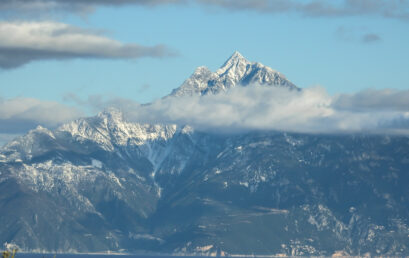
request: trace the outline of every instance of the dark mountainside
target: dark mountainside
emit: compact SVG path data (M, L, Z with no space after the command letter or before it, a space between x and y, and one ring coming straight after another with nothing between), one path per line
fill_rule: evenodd
M231 135L200 132L188 126L139 124L128 122L118 110L110 109L94 117L79 119L51 131L40 127L0 148L0 243L16 243L22 250L60 252L97 252L112 251L134 253L174 253L207 254L331 255L335 253L355 255L409 255L409 138L405 136L373 135L322 135L259 131ZM180 87L174 90L170 97L199 94L214 94L238 86L245 86L252 82L273 87L286 87L292 90L298 89L281 74L258 63L251 63L236 52L215 74L201 67Z

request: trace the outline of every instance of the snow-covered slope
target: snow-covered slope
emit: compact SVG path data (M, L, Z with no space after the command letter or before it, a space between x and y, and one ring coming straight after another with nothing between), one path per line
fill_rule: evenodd
M409 138L404 136L352 135L309 135L273 132L250 132L232 135L200 132L186 126L159 124L144 124L129 122L118 109L108 109L93 117L82 118L63 125L54 130L39 127L12 141L0 150L0 243L16 243L23 250L62 252L78 251L85 252L117 251L122 252L152 252L193 254L300 255L329 256L333 254L360 255L367 253L372 255L407 256L409 252L409 191L408 185L409 151ZM237 86L255 85L279 86L298 89L278 73L260 64L248 61L237 52L215 74L201 66L173 95L215 94Z
M282 74L258 62L251 62L242 56L239 52L235 52L225 63L220 69L213 73L207 67L198 67L189 79L187 79L180 87L173 90L171 94L173 96L184 96L214 94L226 91L231 88L238 86L257 86L261 85L279 87L285 87L294 90L299 89Z
M34 155L38 155L47 150L47 148L54 147L62 149L69 148L69 143L83 143L94 144L106 151L114 151L117 147L136 146L141 146L156 141L168 141L179 129L177 125L171 124L166 125L162 124L147 124L133 123L127 122L123 117L123 115L118 109L110 108L93 117L81 118L63 125L53 131L47 129L40 126L33 130L23 137L19 137L4 146L2 151L8 153L7 157L8 161L29 159Z
M57 251L84 250L117 250L121 241L132 242L132 236L145 236L147 228L143 221L149 217L161 196L162 189L155 178L156 173L180 174L189 156L175 153L181 143L186 147L192 144L190 136L192 132L191 128L172 125L130 123L125 120L120 110L108 109L94 117L82 118L63 125L54 130L39 127L5 145L0 151L0 204L2 208L10 207L18 215L14 216L12 211L0 215L1 225L9 225L11 229L0 232L0 242L15 242L24 250L53 250ZM163 168L171 163L172 169ZM28 208L18 210L20 205ZM13 186L11 191L5 186Z
M144 124L127 122L120 111L116 109L111 108L99 113L96 117L90 118L80 119L67 124L63 125L57 129L57 134L66 134L78 141L91 141L99 144L107 150L113 150L117 146L136 145L138 146L143 145L148 141L163 140L165 141L173 137L179 127L173 124L169 125L159 124Z

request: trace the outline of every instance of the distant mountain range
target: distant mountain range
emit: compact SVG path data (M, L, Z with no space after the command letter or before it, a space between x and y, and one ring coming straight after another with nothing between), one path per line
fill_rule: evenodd
M188 126L161 124L144 124L128 122L121 112L115 109L108 109L94 117L82 118L63 125L54 130L39 127L5 145L0 151L0 243L16 243L22 250L42 252L104 252L227 255L241 254L252 255L386 255L409 256L409 138L405 136L356 134L352 135L318 135L267 131L248 132L234 135L202 132ZM205 67L198 68L193 75L167 97L217 94L235 87L284 87L290 90L301 90L279 73L259 63L250 62L237 52L214 74Z

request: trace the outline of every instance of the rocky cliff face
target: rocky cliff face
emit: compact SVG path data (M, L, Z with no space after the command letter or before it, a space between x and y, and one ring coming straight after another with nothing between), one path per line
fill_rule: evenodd
M361 255L367 253L374 255L409 255L409 173L409 138L404 136L372 135L327 135L293 134L281 132L251 132L233 135L199 132L188 126L130 123L118 110L109 109L94 117L80 119L51 130L40 127L13 141L0 150L0 226L0 243L13 242L22 249L31 251L90 252L104 251L215 254L250 254L323 255L340 254ZM172 94L174 95L215 93L240 85L256 81L261 85L297 88L278 74L256 63L250 63L236 53L218 72L212 73L203 68Z

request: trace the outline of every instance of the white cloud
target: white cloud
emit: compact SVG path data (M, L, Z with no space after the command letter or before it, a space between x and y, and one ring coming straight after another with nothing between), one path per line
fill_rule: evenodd
M12 140L17 137L21 135L19 134L6 134L0 133L0 148L4 145Z
M59 103L50 101L43 101L31 98L24 98L2 99L0 97L0 133L13 134L23 133L33 128L38 125L40 125L51 128L57 126L62 123L75 119L83 115L81 111L76 108L63 105Z
M401 90L387 89L377 90L369 89L353 94L341 94L337 96L334 100L334 106L339 109L353 110L360 111L382 110L387 111L396 111L409 112L409 90Z
M395 90L368 90L352 94L330 95L321 87L308 88L301 91L291 91L281 88L250 85L246 87L236 87L225 93L214 95L178 97L168 97L143 105L128 99L109 99L103 96L91 96L86 100L82 100L72 94L66 97L84 110L100 111L104 108L113 107L121 109L127 119L134 122L149 123L174 123L182 125L190 125L199 131L234 133L255 130L274 130L304 133L381 133L409 134L409 91ZM0 100L0 136L5 139L11 135L23 133L39 125L51 128L84 115L79 109L57 103L28 98L17 98L6 100Z
M187 97L169 97L158 100L148 105L139 105L130 101L111 101L106 105L113 105L123 110L126 116L133 121L155 123L166 123L189 124L199 130L223 131L264 130L275 130L308 133L393 132L408 132L407 122L409 118L409 111L407 102L405 98L409 91L395 91L392 95L389 90L360 92L356 94L331 96L321 87L308 88L301 91L289 91L285 89L258 86L259 87L237 87L223 94Z
M115 40L103 36L93 31L84 29L61 23L53 22L0 22L0 68L14 68L36 60L57 59L88 58L119 59L134 59L144 57L154 57L159 58L169 56L174 54L164 46L160 45L151 47L134 44L125 44Z

